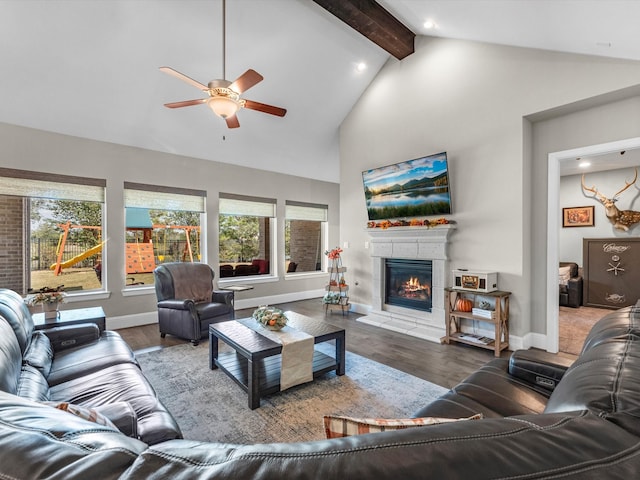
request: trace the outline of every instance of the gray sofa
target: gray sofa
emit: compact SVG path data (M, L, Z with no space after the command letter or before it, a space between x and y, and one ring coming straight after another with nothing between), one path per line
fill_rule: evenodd
M514 352L511 357L493 360L436 401L426 406L416 414L460 417L482 412L484 419L451 423L304 443L238 445L175 439L152 445L126 436L113 428L101 427L10 393L0 392L0 478L25 479L51 478L78 479L323 479L465 479L619 479L637 478L640 467L640 311L635 308L627 308L609 314L594 326L576 362L560 361L542 352Z

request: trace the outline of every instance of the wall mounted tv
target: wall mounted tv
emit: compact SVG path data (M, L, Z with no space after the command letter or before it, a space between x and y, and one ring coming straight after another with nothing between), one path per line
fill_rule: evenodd
M451 203L449 185L447 156L446 152L435 154L387 166L367 170L362 172L368 216L369 220L379 220L450 214L451 210Z

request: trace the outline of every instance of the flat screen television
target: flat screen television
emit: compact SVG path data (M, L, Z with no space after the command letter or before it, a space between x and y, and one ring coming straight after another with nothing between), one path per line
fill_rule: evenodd
M451 210L447 156L446 152L440 153L368 170L362 172L368 216L370 221L379 220L450 214Z

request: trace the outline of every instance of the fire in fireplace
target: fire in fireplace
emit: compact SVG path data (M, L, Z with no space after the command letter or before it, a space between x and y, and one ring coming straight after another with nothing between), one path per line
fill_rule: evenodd
M432 260L394 259L388 258L385 261L385 304L431 312L432 304L431 286L432 282Z

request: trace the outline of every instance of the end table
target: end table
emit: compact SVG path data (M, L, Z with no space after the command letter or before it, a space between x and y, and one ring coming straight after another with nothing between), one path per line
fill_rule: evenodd
M96 324L102 333L106 328L106 318L102 307L91 307L65 310L60 310L57 317L53 319L44 319L44 313L36 313L32 315L36 331L60 326L87 323L92 323Z

